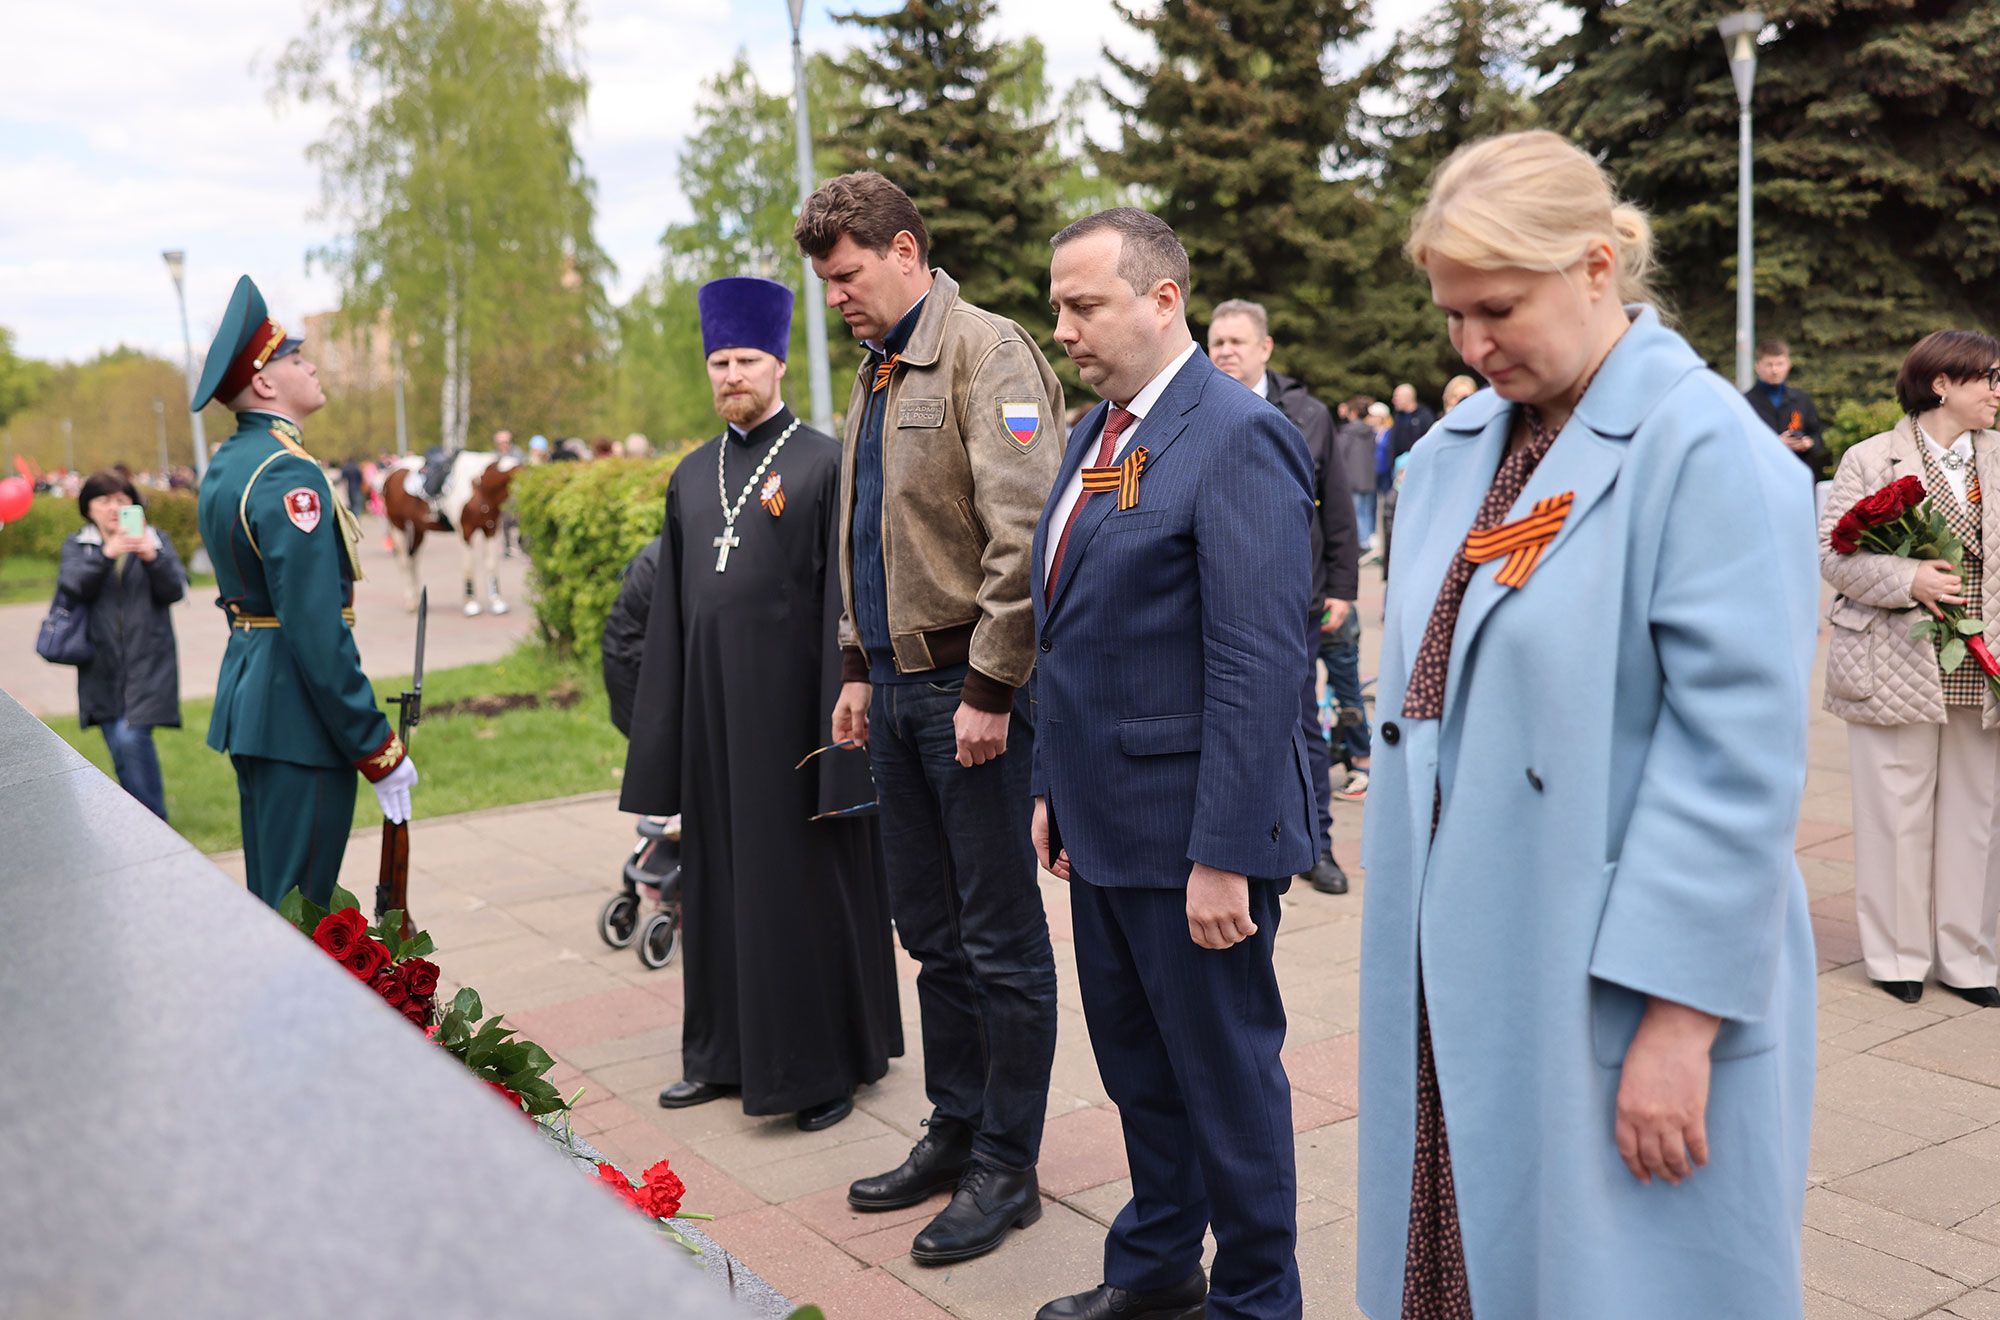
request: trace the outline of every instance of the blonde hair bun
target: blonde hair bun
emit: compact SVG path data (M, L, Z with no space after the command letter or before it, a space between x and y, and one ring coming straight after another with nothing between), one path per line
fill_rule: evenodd
M1434 171L1425 203L1413 219L1405 253L1421 269L1436 256L1481 269L1517 269L1560 272L1576 264L1595 240L1609 242L1616 256L1618 296L1623 303L1661 303L1653 282L1655 267L1651 224L1642 209L1617 197L1612 181L1595 159L1552 131L1532 130L1484 138L1462 146Z

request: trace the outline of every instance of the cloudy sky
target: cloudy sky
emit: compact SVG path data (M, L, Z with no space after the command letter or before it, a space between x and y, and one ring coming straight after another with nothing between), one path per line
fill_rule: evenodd
M0 93L0 317L29 356L78 359L121 342L179 356L178 311L161 250L187 251L189 312L198 353L203 349L238 273L252 271L278 316L291 321L334 305L335 287L323 271L307 269L307 253L333 236L318 216L318 178L303 154L324 128L319 113L271 98L272 65L305 21L299 0L249 6L238 0L92 0L86 4L55 2L5 5L0 46L16 55ZM619 267L611 292L621 299L650 271L663 226L687 213L673 176L679 147L692 122L698 84L745 49L766 87L790 88L789 16L783 0L585 0L584 53L592 95L578 139L598 189L598 239ZM1039 35L1050 52L1051 76L1060 85L1100 72L1104 45L1129 58L1144 57L1147 47L1104 0L1000 0L995 23L1006 36ZM807 50L839 49L853 37L828 19L829 10L884 11L898 0L807 1ZM1388 28L1426 9L1425 0L1376 0L1377 21Z

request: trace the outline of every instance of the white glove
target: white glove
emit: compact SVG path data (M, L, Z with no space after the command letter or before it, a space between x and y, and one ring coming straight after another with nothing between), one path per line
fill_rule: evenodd
M412 759L407 757L386 776L373 784L383 815L388 821L401 824L411 817L411 801L410 790L418 783L419 777Z

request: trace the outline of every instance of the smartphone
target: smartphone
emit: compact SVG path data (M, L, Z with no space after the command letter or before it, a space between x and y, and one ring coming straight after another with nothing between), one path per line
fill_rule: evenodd
M127 505L119 509L119 525L121 533L132 536L143 536L146 526L146 519L143 507L136 505Z

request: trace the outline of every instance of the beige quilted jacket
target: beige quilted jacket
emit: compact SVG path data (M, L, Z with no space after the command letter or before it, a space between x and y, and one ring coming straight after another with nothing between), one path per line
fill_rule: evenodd
M1912 420L1906 416L1894 429L1857 443L1842 456L1819 526L1822 575L1837 593L1828 614L1831 634L1824 709L1847 721L1872 725L1943 724L1946 711L1932 642L1911 639L1908 632L1918 616L1910 590L1918 563L1913 559L1859 551L1846 557L1832 552L1829 540L1833 526L1857 501L1907 475L1924 476ZM1991 565L2000 536L2000 431L1974 433L1975 464L1984 493L1981 531ZM2000 610L1989 605L1985 640L2000 653ZM1984 704L1983 728L2000 728L2000 708L1989 691ZM1986 578L1988 602L2000 597L2000 574L1989 567Z

